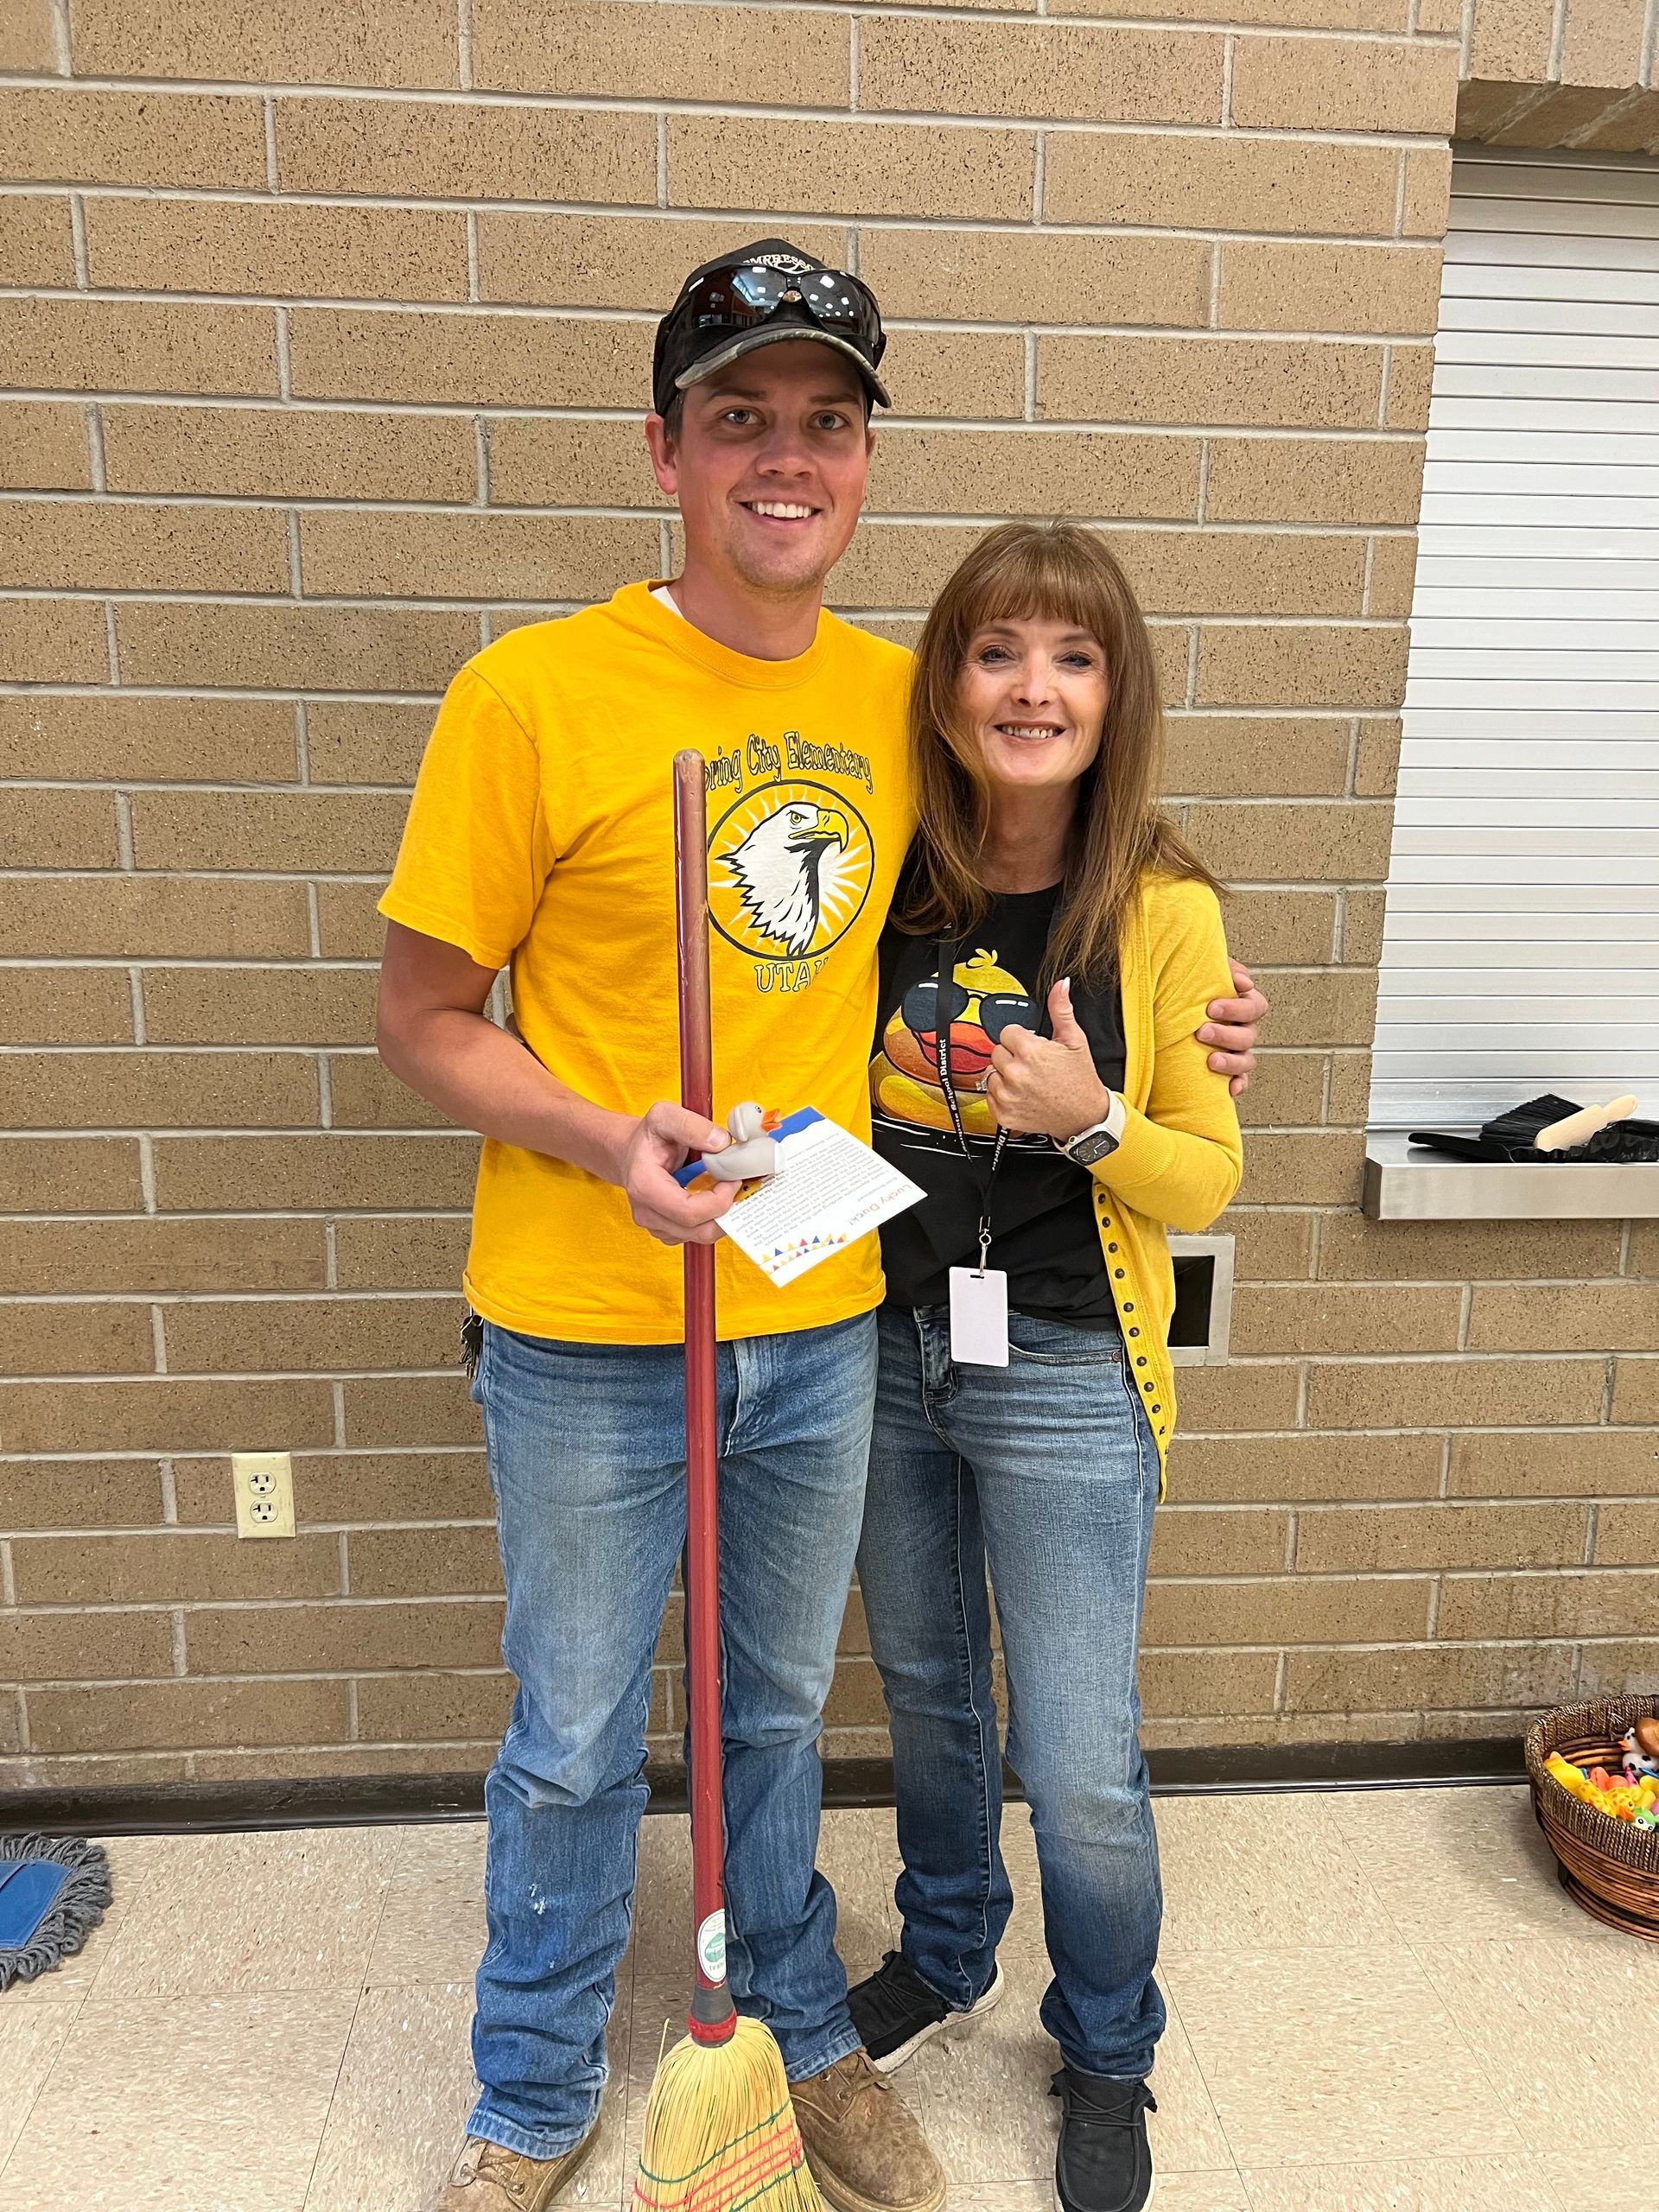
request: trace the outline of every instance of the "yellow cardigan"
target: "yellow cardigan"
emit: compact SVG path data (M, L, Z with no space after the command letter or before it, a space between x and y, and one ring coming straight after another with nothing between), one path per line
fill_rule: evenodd
M1122 1091L1128 1120L1118 1147L1093 1167L1096 1218L1128 1361L1160 1456L1160 1486L1176 1411L1173 1368L1166 1341L1174 1301L1173 1274L1165 1233L1166 1226L1191 1233L1205 1230L1223 1211L1238 1188L1243 1145L1227 1079L1207 1068L1208 1050L1194 1036L1212 999L1234 995L1218 901L1207 886L1194 880L1147 873L1122 947L1121 988L1126 1059Z

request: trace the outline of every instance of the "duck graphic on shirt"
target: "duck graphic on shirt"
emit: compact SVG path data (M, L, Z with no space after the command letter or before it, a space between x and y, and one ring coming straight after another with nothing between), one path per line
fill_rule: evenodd
M912 986L887 1024L870 1070L872 1110L889 1122L953 1133L949 1107L937 1077L940 1020L948 1022L948 1065L964 1130L969 1135L992 1136L997 1128L985 1090L995 1045L1007 1026L1039 1028L1039 1007L1021 980L998 964L996 951L980 948L955 964L942 1013L938 974Z

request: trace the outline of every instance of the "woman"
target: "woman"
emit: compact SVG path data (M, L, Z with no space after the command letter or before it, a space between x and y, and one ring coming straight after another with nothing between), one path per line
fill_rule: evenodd
M1001 1622L1009 1710L1008 1751L1032 1805L1052 1977L1040 2012L1062 2055L1057 2187L1063 2212L1138 2212L1151 2191L1145 2083L1165 2013L1153 1976L1162 1902L1134 1680L1150 1530L1175 1409L1166 1338L1174 1293L1164 1227L1207 1227L1236 1190L1242 1151L1231 1096L1193 1033L1230 979L1215 881L1157 809L1161 721L1151 641L1127 580L1098 535L1065 525L1010 524L988 534L946 584L919 643L911 723L920 824L887 933L872 1091L877 1147L927 1193L882 1232L888 1291L859 1579L891 1716L898 1795L903 1948L851 1994L854 2018L877 2065L891 2070L949 2018L993 2004L1001 1989L995 1954L1013 1901L999 1847L1001 1772L986 1568Z

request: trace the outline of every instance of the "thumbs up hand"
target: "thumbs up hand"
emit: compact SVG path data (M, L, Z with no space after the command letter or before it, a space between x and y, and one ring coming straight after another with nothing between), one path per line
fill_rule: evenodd
M1074 1013L1069 977L1054 985L1046 1001L1053 1036L1047 1039L1020 1026L1007 1026L994 1050L986 1094L998 1124L1012 1132L1042 1134L1063 1143L1106 1117L1111 1107L1111 1092L1096 1073L1090 1044Z

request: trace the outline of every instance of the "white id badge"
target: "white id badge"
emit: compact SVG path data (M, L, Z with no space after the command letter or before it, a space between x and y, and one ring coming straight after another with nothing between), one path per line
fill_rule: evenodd
M949 1270L951 1357L957 1363L1004 1367L1009 1365L1007 1274L1001 1270L976 1270L958 1267Z

